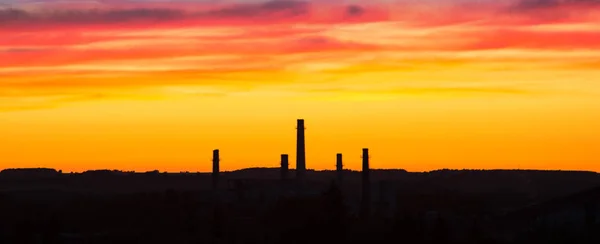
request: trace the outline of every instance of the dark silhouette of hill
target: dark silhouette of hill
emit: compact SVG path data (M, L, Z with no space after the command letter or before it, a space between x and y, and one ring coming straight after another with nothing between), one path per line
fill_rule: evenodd
M396 185L400 191L409 192L447 191L473 194L502 193L524 194L533 201L543 201L551 198L570 194L600 184L600 175L594 172L576 171L505 170L439 170L428 172L407 172L403 170L385 170L371 169L371 176L374 182L384 181ZM0 172L1 191L11 191L40 189L49 189L69 191L112 192L163 190L169 188L195 190L204 190L209 188L211 175L207 173L162 173L158 171L141 172L127 172L115 170L92 170L81 173L62 173L53 169L8 169ZM224 181L238 179L269 180L277 180L280 176L279 168L250 168L221 173ZM307 170L307 179L325 184L335 178L336 171L321 171ZM351 185L360 183L360 171L344 170L346 184ZM295 170L289 170L292 175Z
M56 177L63 172L53 169L49 168L26 168L22 169L16 168L12 168L10 169L5 169L0 171L0 175L4 178L10 178L16 180L27 178L37 178L52 177Z
M342 183L335 179L339 172L306 170L306 181L298 182L294 178L282 179L279 168L252 168L220 173L218 187L213 188L211 173L124 172L115 170L96 170L79 173L64 173L51 169L11 169L0 171L0 243L306 243L311 242L330 243L550 243L549 240L563 240L558 243L597 243L600 224L597 217L600 200L600 176L593 172L518 170L442 170L415 173L402 170L370 170L372 199L361 200L361 172L345 170ZM372 210L367 218L359 216L360 204L368 204Z

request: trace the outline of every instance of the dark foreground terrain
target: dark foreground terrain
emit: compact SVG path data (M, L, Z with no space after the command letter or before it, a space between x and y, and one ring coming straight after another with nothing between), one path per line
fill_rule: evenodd
M497 170L491 171L461 170L443 170L424 173L410 173L400 170L372 170L368 182L361 179L361 172L344 171L342 177L334 171L309 171L305 180L282 177L278 169L263 168L221 173L214 187L211 175L202 173L133 173L114 171L92 171L74 174L65 174L49 169L13 169L0 172L0 243L225 243L545 243L600 243L600 175L590 172Z

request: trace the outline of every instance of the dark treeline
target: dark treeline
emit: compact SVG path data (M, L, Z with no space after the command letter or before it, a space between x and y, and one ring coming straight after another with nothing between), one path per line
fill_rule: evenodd
M447 170L414 175L406 172L393 172L404 187L394 187L389 197L374 190L368 217L361 215L360 203L353 195L360 195L360 188L353 185L351 176L342 184L334 182L328 175L318 177L315 171L311 177L324 179L313 187L298 188L278 180L266 181L262 185L246 183L245 187L238 180L232 174L223 186L217 190L174 187L129 191L93 192L90 184L126 188L133 184L145 185L170 176L155 172L134 176L111 171L72 175L50 172L31 178L18 180L16 170L0 178L0 243L292 243L516 243L600 243L600 222L597 217L600 192L596 175L591 173L514 171L493 172L479 171L453 171ZM190 182L209 185L208 180L204 180L193 176L172 175L181 178L192 177L191 181L171 179L186 184ZM504 189L524 174L528 180L515 185L536 189L529 192L516 186L510 189ZM385 172L377 176L389 180L394 178ZM489 177L496 179L493 186L486 186ZM548 195L554 187L563 194ZM271 189L272 185L281 185L280 190ZM496 180L506 176L506 183ZM530 182L531 186L525 186L523 182ZM266 169L260 174L269 175ZM66 191L72 187L78 191ZM355 187L358 194L351 193ZM373 176L373 183L379 179Z

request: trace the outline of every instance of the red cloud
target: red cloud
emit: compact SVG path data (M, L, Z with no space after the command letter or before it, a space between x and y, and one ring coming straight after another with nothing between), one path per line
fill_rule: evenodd
M595 32L579 31L539 31L523 30L502 29L498 30L493 30L485 32L480 32L468 34L469 36L463 35L464 39L470 37L475 40L457 48L466 50L489 49L515 48L532 49L542 49L547 50L552 49L556 50L575 49L600 49L600 30Z

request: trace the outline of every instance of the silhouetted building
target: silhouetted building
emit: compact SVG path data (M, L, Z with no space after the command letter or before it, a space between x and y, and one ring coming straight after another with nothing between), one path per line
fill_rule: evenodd
M288 154L282 154L281 157L281 169L280 167L281 173L281 180L285 180L284 181L288 179L289 165L289 159Z
M305 176L306 171L305 152L305 131L304 120L302 119L298 119L297 122L297 137L296 160L296 176L298 180L303 180Z
M336 170L337 180L338 184L342 184L343 178L343 169L342 154L340 153L339 152L336 156Z
M213 160L212 158L213 164L212 181L212 185L213 189L218 189L219 175L220 170L219 165L220 159L219 155L219 151L220 150L217 149L213 150Z
M369 155L368 148L364 148L362 155L362 188L361 205L360 214L363 219L367 219L370 214L371 196L370 176L369 159Z

